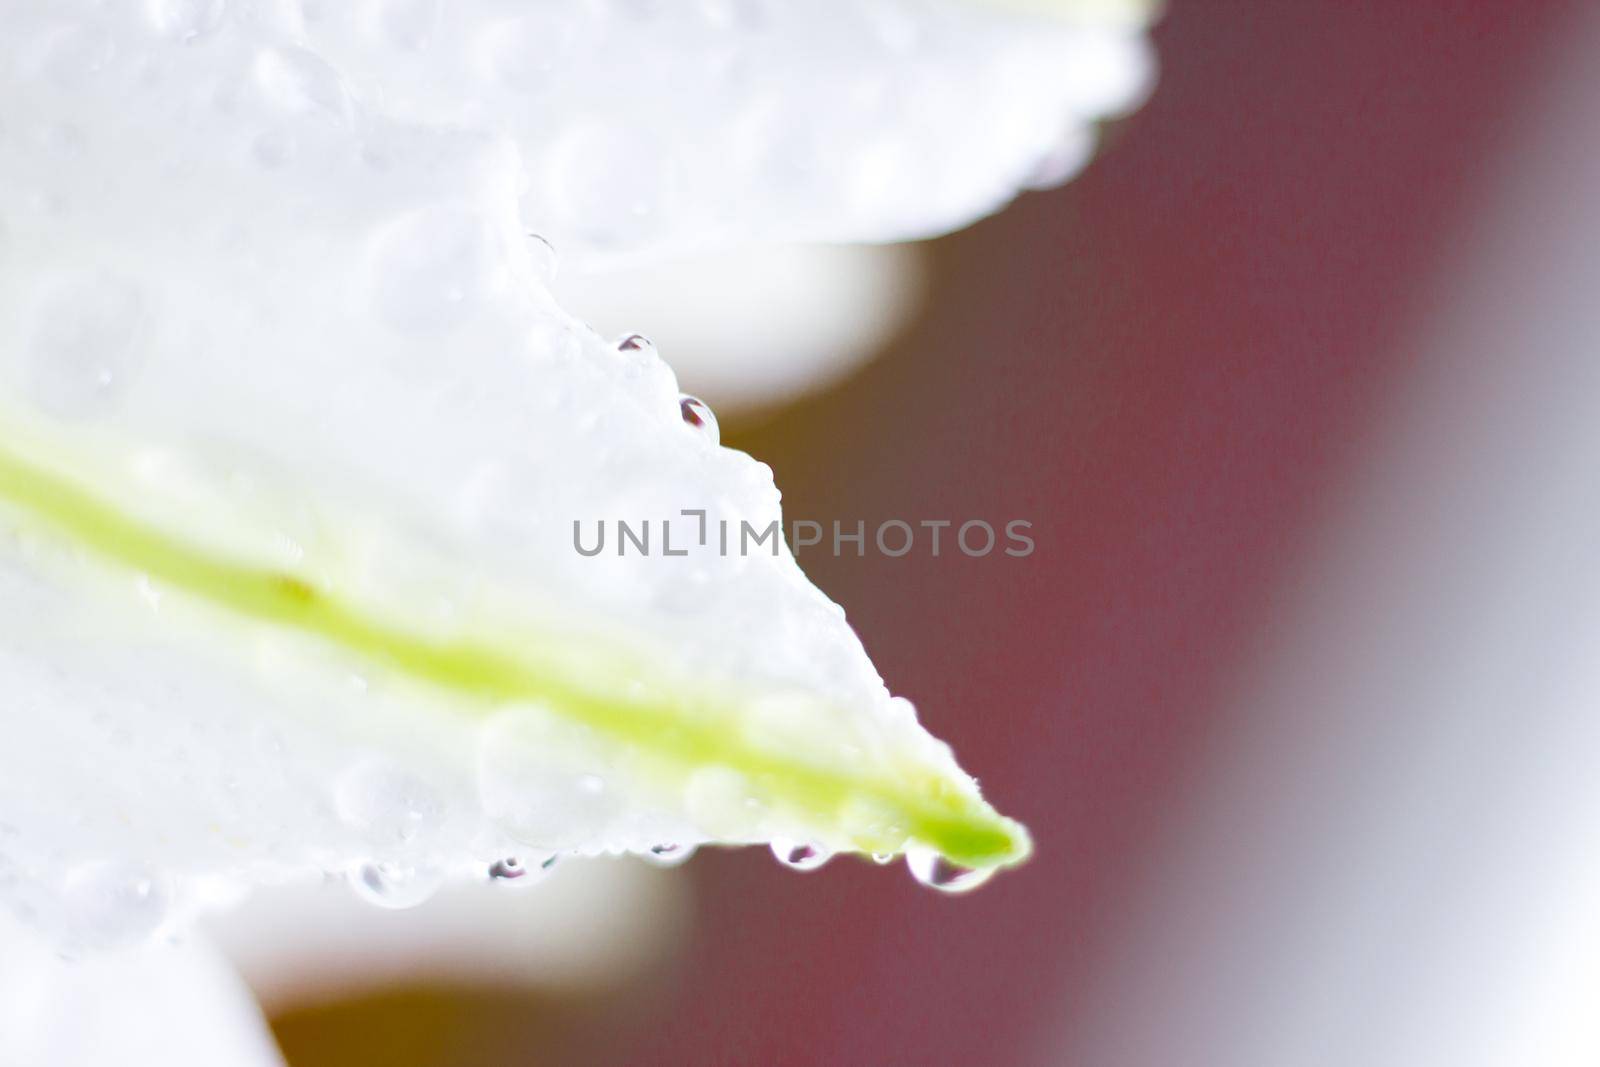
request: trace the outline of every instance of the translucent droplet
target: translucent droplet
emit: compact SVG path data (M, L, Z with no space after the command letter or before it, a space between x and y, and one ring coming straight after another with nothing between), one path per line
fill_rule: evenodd
M664 9L664 0L612 0L608 9L623 17L639 21L648 21L659 17Z
M427 46L432 38L439 20L440 7L439 0L384 0L379 12L379 22L386 37L398 47L409 50L419 50Z
M492 864L489 870L490 879L509 881L522 879L528 874L527 870L516 857L507 857Z
M770 846L774 855L780 863L795 870L804 871L816 870L828 862L832 855L830 851L817 845L783 838L774 838Z
M513 92L534 95L546 93L555 82L557 73L573 58L585 27L585 12L579 4L547 4L527 15L494 26L489 36L489 64L495 76Z
M273 762L281 761L287 747L281 734L265 724L258 724L252 731L252 747L257 754Z
M115 41L109 31L101 25L82 24L62 28L45 39L42 71L55 83L64 87L80 85L112 64L116 54Z
M140 597L152 611L160 612L165 598L165 590L150 579L148 575L140 575L136 582L136 587Z
M481 736L478 787L484 809L517 844L544 852L559 852L605 836L627 802L612 777L602 773L609 757L605 743L586 727L567 721L544 710L530 707L501 713L487 723Z
M691 395L683 394L680 398L680 411L684 422L707 436L712 443L720 443L720 428L715 416L710 407L699 399Z
M936 851L920 846L914 846L906 852L907 866L914 878L923 885L948 893L962 893L975 889L985 883L995 873L993 868L978 869L962 867L951 863Z
M524 887L537 883L555 867L558 857L553 854L531 863L525 863L517 857L507 857L497 861L489 868L489 877L493 882L518 887Z
M40 308L31 348L31 388L37 402L53 415L76 418L105 414L121 400L140 366L139 334L144 317L144 299L138 287L130 281L110 274L96 274L56 287Z
M895 860L897 854L886 852L884 853L875 853L871 854L871 858L874 863L881 866L891 863Z
M723 766L710 766L699 769L692 774L685 788L684 801L689 816L706 835L715 838L735 838L751 825L746 804L753 799L748 779L738 772Z
M193 41L213 31L221 22L227 6L226 0L148 0L146 7L147 18L156 31L174 40L185 43Z
M312 52L296 47L264 49L257 57L254 68L256 81L266 98L284 111L315 116L341 123L349 119L352 105L348 90L337 70Z
M375 238L371 255L376 308L391 327L403 332L434 337L451 331L472 317L499 287L500 272L490 228L478 214L455 208L434 208L408 214L387 225Z
M555 142L547 157L550 167L545 205L564 230L577 233L595 245L613 249L649 246L670 222L680 192L679 149L662 135L643 123L579 122Z
M725 30L759 32L768 29L776 16L773 0L703 0L700 6L703 16L710 25Z
M653 341L641 334L633 333L625 336L616 342L617 351L628 353L652 353L656 350Z
M387 862L366 862L356 866L350 873L350 883L357 896L369 903L388 909L404 909L418 906L434 895L442 882L442 877L435 871L406 864Z
M529 249L534 271L539 280L547 285L556 278L559 268L559 257L553 244L546 238L538 234L530 234Z
M75 867L64 880L61 899L67 913L68 927L75 942L85 948L109 948L138 944L155 935L165 921L171 906L171 888L161 876L143 865L106 861L99 861Z
M658 866L669 867L678 866L688 861L694 854L696 850L694 846L689 846L672 843L664 843L651 846L646 856L647 860Z
M353 828L371 833L382 842L409 842L439 822L443 811L443 804L436 792L421 778L388 760L368 758L343 773L336 783L334 793L336 809L342 821Z
M267 170L274 170L282 168L292 161L297 147L294 137L287 129L275 128L262 131L252 141L250 150L253 158L258 165Z

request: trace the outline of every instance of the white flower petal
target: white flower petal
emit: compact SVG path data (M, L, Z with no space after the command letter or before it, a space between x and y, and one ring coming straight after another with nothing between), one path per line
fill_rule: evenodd
M1150 5L1132 0L1053 0L1032 10L958 0L706 0L696 3L471 0L435 10L425 4L362 0L320 6L294 26L311 48L337 65L357 91L407 119L494 129L513 138L526 163L519 188L525 210L564 254L585 264L724 243L908 239L953 229L1005 204L1065 145L1079 145L1091 124L1136 106L1152 82L1152 61L1141 29ZM386 15L398 8L416 16L399 39Z
M636 860L570 858L549 871L529 892L518 882L492 887L463 883L446 887L437 896L403 916L364 906L336 885L305 883L257 892L238 908L207 921L206 929L273 1015L416 981L523 989L593 989L615 987L635 979L678 949L692 922L687 881Z
M552 286L562 305L604 333L621 333L633 323L650 323L652 336L672 358L672 366L686 387L718 406L740 412L767 410L830 385L879 352L920 311L928 286L919 244L860 245L774 245L727 249L670 257L644 265L585 273L564 271Z
M0 1067L94 1067L159 1064L163 1067L282 1067L283 1061L250 993L225 962L204 944L191 942L179 947L161 943L81 960L64 960L35 936L0 914Z
M1027 833L989 808L949 754L884 687L851 630L777 540L740 552L743 529L765 533L781 520L770 471L685 421L674 377L644 339L609 344L557 308L547 289L547 249L527 233L552 218L529 189L552 173L535 148L605 160L611 130L521 126L512 107L431 115L419 101L463 102L446 54L433 90L386 45L354 44L354 13L400 16L391 7L312 8L283 3L42 5L0 1L0 664L6 744L0 746L0 898L67 945L87 949L139 941L248 884L347 869L370 897L398 905L512 850L598 852L789 837L833 851L939 850L956 862L987 867L1024 857ZM563 173L586 218L635 218L637 188ZM819 211L854 236L898 232L877 203L857 217ZM616 553L622 521L655 524L654 555ZM611 523L612 549L592 559L575 550L574 527ZM641 92L626 79L616 101L587 81L599 114L627 114ZM1039 67L988 68L1029 99ZM728 225L790 216L766 198ZM975 204L969 190L948 200L948 223ZM696 538L683 510L704 511L708 537ZM802 205L834 180L797 186ZM907 86L949 96L912 71ZM1030 34L994 29L1026 52ZM668 519L682 555L664 555ZM892 127L906 116L866 109Z

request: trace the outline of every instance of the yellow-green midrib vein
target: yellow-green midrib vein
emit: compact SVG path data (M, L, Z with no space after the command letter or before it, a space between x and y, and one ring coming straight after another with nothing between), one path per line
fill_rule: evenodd
M916 783L858 779L753 748L729 732L660 707L609 700L534 668L503 649L468 641L438 641L410 632L361 611L288 572L246 565L205 552L129 515L65 477L0 447L0 500L67 535L76 544L98 556L235 615L300 632L487 708L537 701L620 742L687 766L722 765L767 784L787 801L811 811L835 811L856 797L888 807L911 837L939 850L954 862L981 866L1020 860L1028 850L1026 832L975 799L940 786L943 779L928 771L915 772Z

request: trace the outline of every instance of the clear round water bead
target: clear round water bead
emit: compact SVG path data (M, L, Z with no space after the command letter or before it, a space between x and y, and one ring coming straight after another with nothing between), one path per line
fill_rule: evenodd
M994 872L993 868L967 868L951 863L936 851L915 845L906 852L907 866L913 877L921 884L945 893L958 894L973 890L987 882Z
M615 344L618 351L628 353L653 353L655 349L654 343L646 336L636 333L631 333L620 338Z
M0 460L9 470L0 545L0 690L13 708L0 749L0 910L32 907L38 928L61 942L137 940L189 921L213 880L276 886L329 870L375 906L412 906L448 872L486 884L527 885L538 856L646 852L647 862L680 863L697 845L765 842L781 828L780 860L805 871L826 859L815 841L897 847L906 837L875 814L812 824L805 813L842 812L879 785L874 762L956 796L975 821L997 818L913 716L899 715L855 632L792 556L740 538L784 525L772 469L720 443L718 420L641 333L601 334L562 307L551 243L568 283L703 250L926 237L996 209L1074 124L1133 97L1144 43L1139 28L997 13L993 4L863 0L740 2L329 0L0 1ZM725 333L772 340L783 324L743 318L738 291L709 293ZM801 796L765 768L794 761L827 771L828 796ZM609 527L603 555L574 552L573 519ZM672 348L670 316L642 304L627 311ZM978 879L927 861L923 879L947 889ZM622 521L642 540L650 521L650 552L617 552ZM61 507L60 484L94 505Z
M433 896L443 883L443 875L429 868L404 863L368 861L356 865L350 873L349 880L353 890L360 899L382 908L398 910L419 906Z
M672 867L682 865L692 858L696 851L695 846L672 843L660 843L652 846L645 855L646 860L657 866Z
M684 393L680 398L680 412L684 422L707 437L712 444L720 444L720 426L710 406L698 398Z
M773 855L782 865L798 871L813 871L825 865L832 857L832 852L818 845L784 838L774 838L770 846Z

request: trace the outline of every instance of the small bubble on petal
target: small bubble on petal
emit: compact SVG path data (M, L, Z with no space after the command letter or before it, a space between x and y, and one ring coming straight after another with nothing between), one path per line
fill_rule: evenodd
M986 882L993 874L993 868L967 868L951 863L934 850L915 845L905 853L907 865L913 877L921 884L945 893L963 893L977 888Z
M324 60L304 48L265 48L256 58L254 72L257 84L270 103L287 112L314 116L341 123L349 119L353 107L349 92L338 72Z
M362 761L344 772L335 785L334 796L336 809L342 821L353 828L371 833L382 843L410 841L437 823L443 814L443 804L436 792L423 780L405 769L386 760L371 759Z
M517 857L505 857L491 865L488 873L492 882L516 888L527 888L543 880L555 866L557 857L553 854L527 862Z
M81 418L106 414L122 400L141 364L140 332L145 315L144 296L135 284L118 276L97 273L57 287L40 309L31 347L32 363L31 390L39 405L58 417Z
M227 8L227 0L148 0L146 7L147 18L154 29L164 36L185 44L195 41L214 31L221 23Z
M137 944L152 938L166 921L171 905L172 891L164 878L146 866L112 861L94 861L74 868L66 876L61 896L73 942L85 948L100 949Z
M709 405L694 396L685 394L680 397L680 412L684 422L705 435L713 444L720 443L720 430L718 422Z
M817 845L783 838L775 838L771 843L771 850L776 859L785 866L800 871L814 871L827 863L832 856L830 851Z
M368 903L387 909L404 909L418 906L433 896L443 880L435 871L406 864L387 862L366 862L357 865L350 873L350 883L357 896Z
M499 288L500 268L494 252L493 234L485 220L473 212L449 208L432 208L405 215L384 227L374 239L371 254L376 308L389 325L400 332L432 338L455 330L477 314Z
M535 274L540 281L547 285L556 278L559 268L559 257L553 244L540 234L530 234L529 247L531 260Z
M688 861L694 854L696 850L693 846L688 846L672 843L663 843L652 846L645 857L653 864L664 867L672 867L680 865Z

